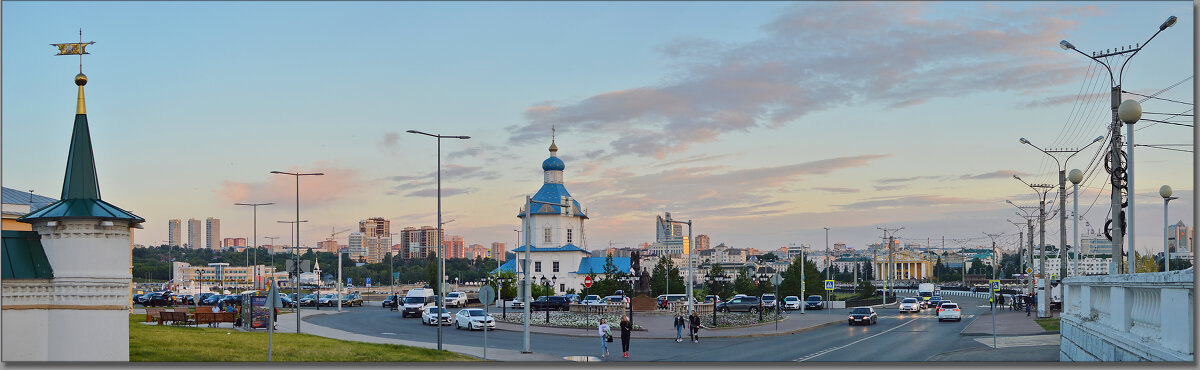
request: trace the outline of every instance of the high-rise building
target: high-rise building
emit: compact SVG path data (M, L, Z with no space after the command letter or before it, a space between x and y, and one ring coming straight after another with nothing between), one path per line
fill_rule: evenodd
M656 225L656 242L650 246L649 253L660 255L677 255L687 253L688 249L688 242L687 238L683 233L683 224L672 222L670 213L666 211L665 216L657 216Z
M192 249L199 249L203 247L203 239L201 234L203 233L202 225L200 221L196 219L188 219L188 247Z
M181 246L181 219L172 219L168 221L168 245L175 247Z
M1191 248L1193 241L1193 228L1186 226L1181 220L1176 224L1169 226L1167 231L1168 235L1167 243L1168 245L1168 250L1172 253L1186 253L1191 252ZM1177 257L1173 255L1173 259Z
M359 222L360 244L358 249L362 254L363 258L369 263L378 263L383 261L386 254L390 252L390 246L392 245L390 231L390 221L380 217L374 217Z
M697 251L706 250L710 248L710 237L706 234L696 235L695 246Z
M227 248L236 247L243 247L243 248L247 246L247 238L223 238L223 247Z
M364 233L360 232L353 232L348 235L348 253L350 258L356 260L365 260L368 253L364 240Z
M465 258L473 260L476 258L486 258L488 249L482 245L478 244L472 244L465 249Z
M463 236L452 235L443 241L447 258L466 258Z
M206 220L206 234L205 247L211 249L219 249L221 240L220 235L220 220L209 216Z
M491 244L492 258L499 261L506 261L506 247L505 243L499 242L494 242Z
M318 250L331 253L336 253L338 245L336 240L326 240L318 242Z
M1104 255L1111 255L1112 253L1113 243L1102 235L1093 235L1080 238L1080 249L1083 255L1087 256Z
M401 258L408 259L413 259L426 258L430 256L436 256L437 250L437 229L431 226L423 226L419 228L415 227L405 227L399 235L401 236L400 243L401 249L399 254Z

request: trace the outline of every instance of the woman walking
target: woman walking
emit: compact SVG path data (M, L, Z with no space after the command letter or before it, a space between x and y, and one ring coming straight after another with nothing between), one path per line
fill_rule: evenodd
M680 313L676 313L674 320L674 325L677 334L676 338L676 342L682 342L682 330L685 325L685 321L683 317L682 317Z
M691 333L691 338L694 343L698 343L698 333L701 325L699 316L694 310L689 320Z
M601 318L599 322L598 332L600 336L602 345L602 351L601 358L606 358L609 354L608 348L607 346L608 338L611 337L611 331L609 326L606 322L604 318Z
M623 355L624 359L629 357L629 346L631 337L632 324L627 315L624 315L620 323L621 337Z

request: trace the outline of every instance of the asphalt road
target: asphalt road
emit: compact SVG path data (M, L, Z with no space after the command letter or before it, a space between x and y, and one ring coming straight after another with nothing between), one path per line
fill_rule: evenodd
M807 361L811 362L922 361L941 353L985 346L958 333L980 314L987 311L986 300L967 298L955 299L964 307L967 318L960 322L938 322L931 310L924 310L918 314L901 314L894 309L878 309L879 319L877 325L865 326L832 325L789 335L743 338L722 338L706 339L702 330L700 343L678 342L668 339L638 339L635 332L631 345L631 359L620 358L620 338L608 345L614 361ZM310 317L305 320L319 325L371 336L430 342L437 342L437 327L423 325L418 318L401 318L399 312L381 309L376 301L363 307L345 309L348 313ZM539 334L533 333L530 338L532 351L559 356L600 355L600 337L579 337ZM483 332L458 330L448 326L443 328L443 343L476 346L483 346ZM521 350L523 341L521 332L496 330L488 332L488 347ZM807 314L846 316L846 310L836 310L830 313L812 312ZM579 329L580 333L591 333L595 330Z

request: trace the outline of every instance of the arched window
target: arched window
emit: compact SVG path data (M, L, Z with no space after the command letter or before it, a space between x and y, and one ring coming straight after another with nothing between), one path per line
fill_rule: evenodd
M544 229L544 243L552 243L552 236L551 227L547 225Z
M569 227L566 231L566 243L570 245L573 241L573 230Z

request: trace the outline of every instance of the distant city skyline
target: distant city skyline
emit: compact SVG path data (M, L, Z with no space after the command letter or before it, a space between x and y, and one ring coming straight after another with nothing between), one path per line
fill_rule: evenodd
M1064 38L1086 52L1144 42L1169 15L1180 19L1145 48L1126 70L1124 90L1148 96L1179 83L1158 97L1192 103L1194 86L1192 2L947 3L773 2L524 3L321 2L183 3L4 2L3 7L3 186L58 196L76 95L77 57L55 57L51 43L94 40L84 57L89 121L103 198L147 219L134 236L135 244L156 245L170 239L168 220L187 220L187 245L203 245L199 220L218 219L214 244L229 236L251 238L252 212L234 202L276 202L258 209L258 244L292 244L287 220L296 219L294 178L268 175L271 170L325 172L300 180L300 245L315 247L334 229L348 229L366 218L381 217L402 227L436 226L435 142L403 133L412 129L473 138L442 142L442 205L446 236L460 235L467 244L504 243L514 250L522 200L538 189L553 125L564 169L564 186L588 209L587 250L655 241L655 217L669 212L718 244L769 251L792 243L824 248L825 237L858 250L881 240L877 227L906 227L895 235L905 242L947 239L947 248L991 244L983 233L1005 233L1003 249L1016 244L1015 209L1003 201L1036 206L1033 192L1010 177L1016 173L1030 182L1057 183L1056 165L1043 154L1016 141L1023 137L1043 147L1079 147L1106 131L1108 80L1091 60L1057 47ZM1171 203L1169 222L1194 226L1193 154L1141 147L1136 150L1136 248L1143 253L1161 252L1164 228L1158 186L1170 184L1180 200ZM1068 165L1089 172L1079 191L1080 211L1093 229L1103 227L1109 204L1104 173L1092 146ZM1187 127L1142 122L1136 127L1138 144L1192 144ZM1142 103L1146 112L1180 113L1191 107L1153 99ZM1058 244L1058 219L1047 219L1046 243Z

